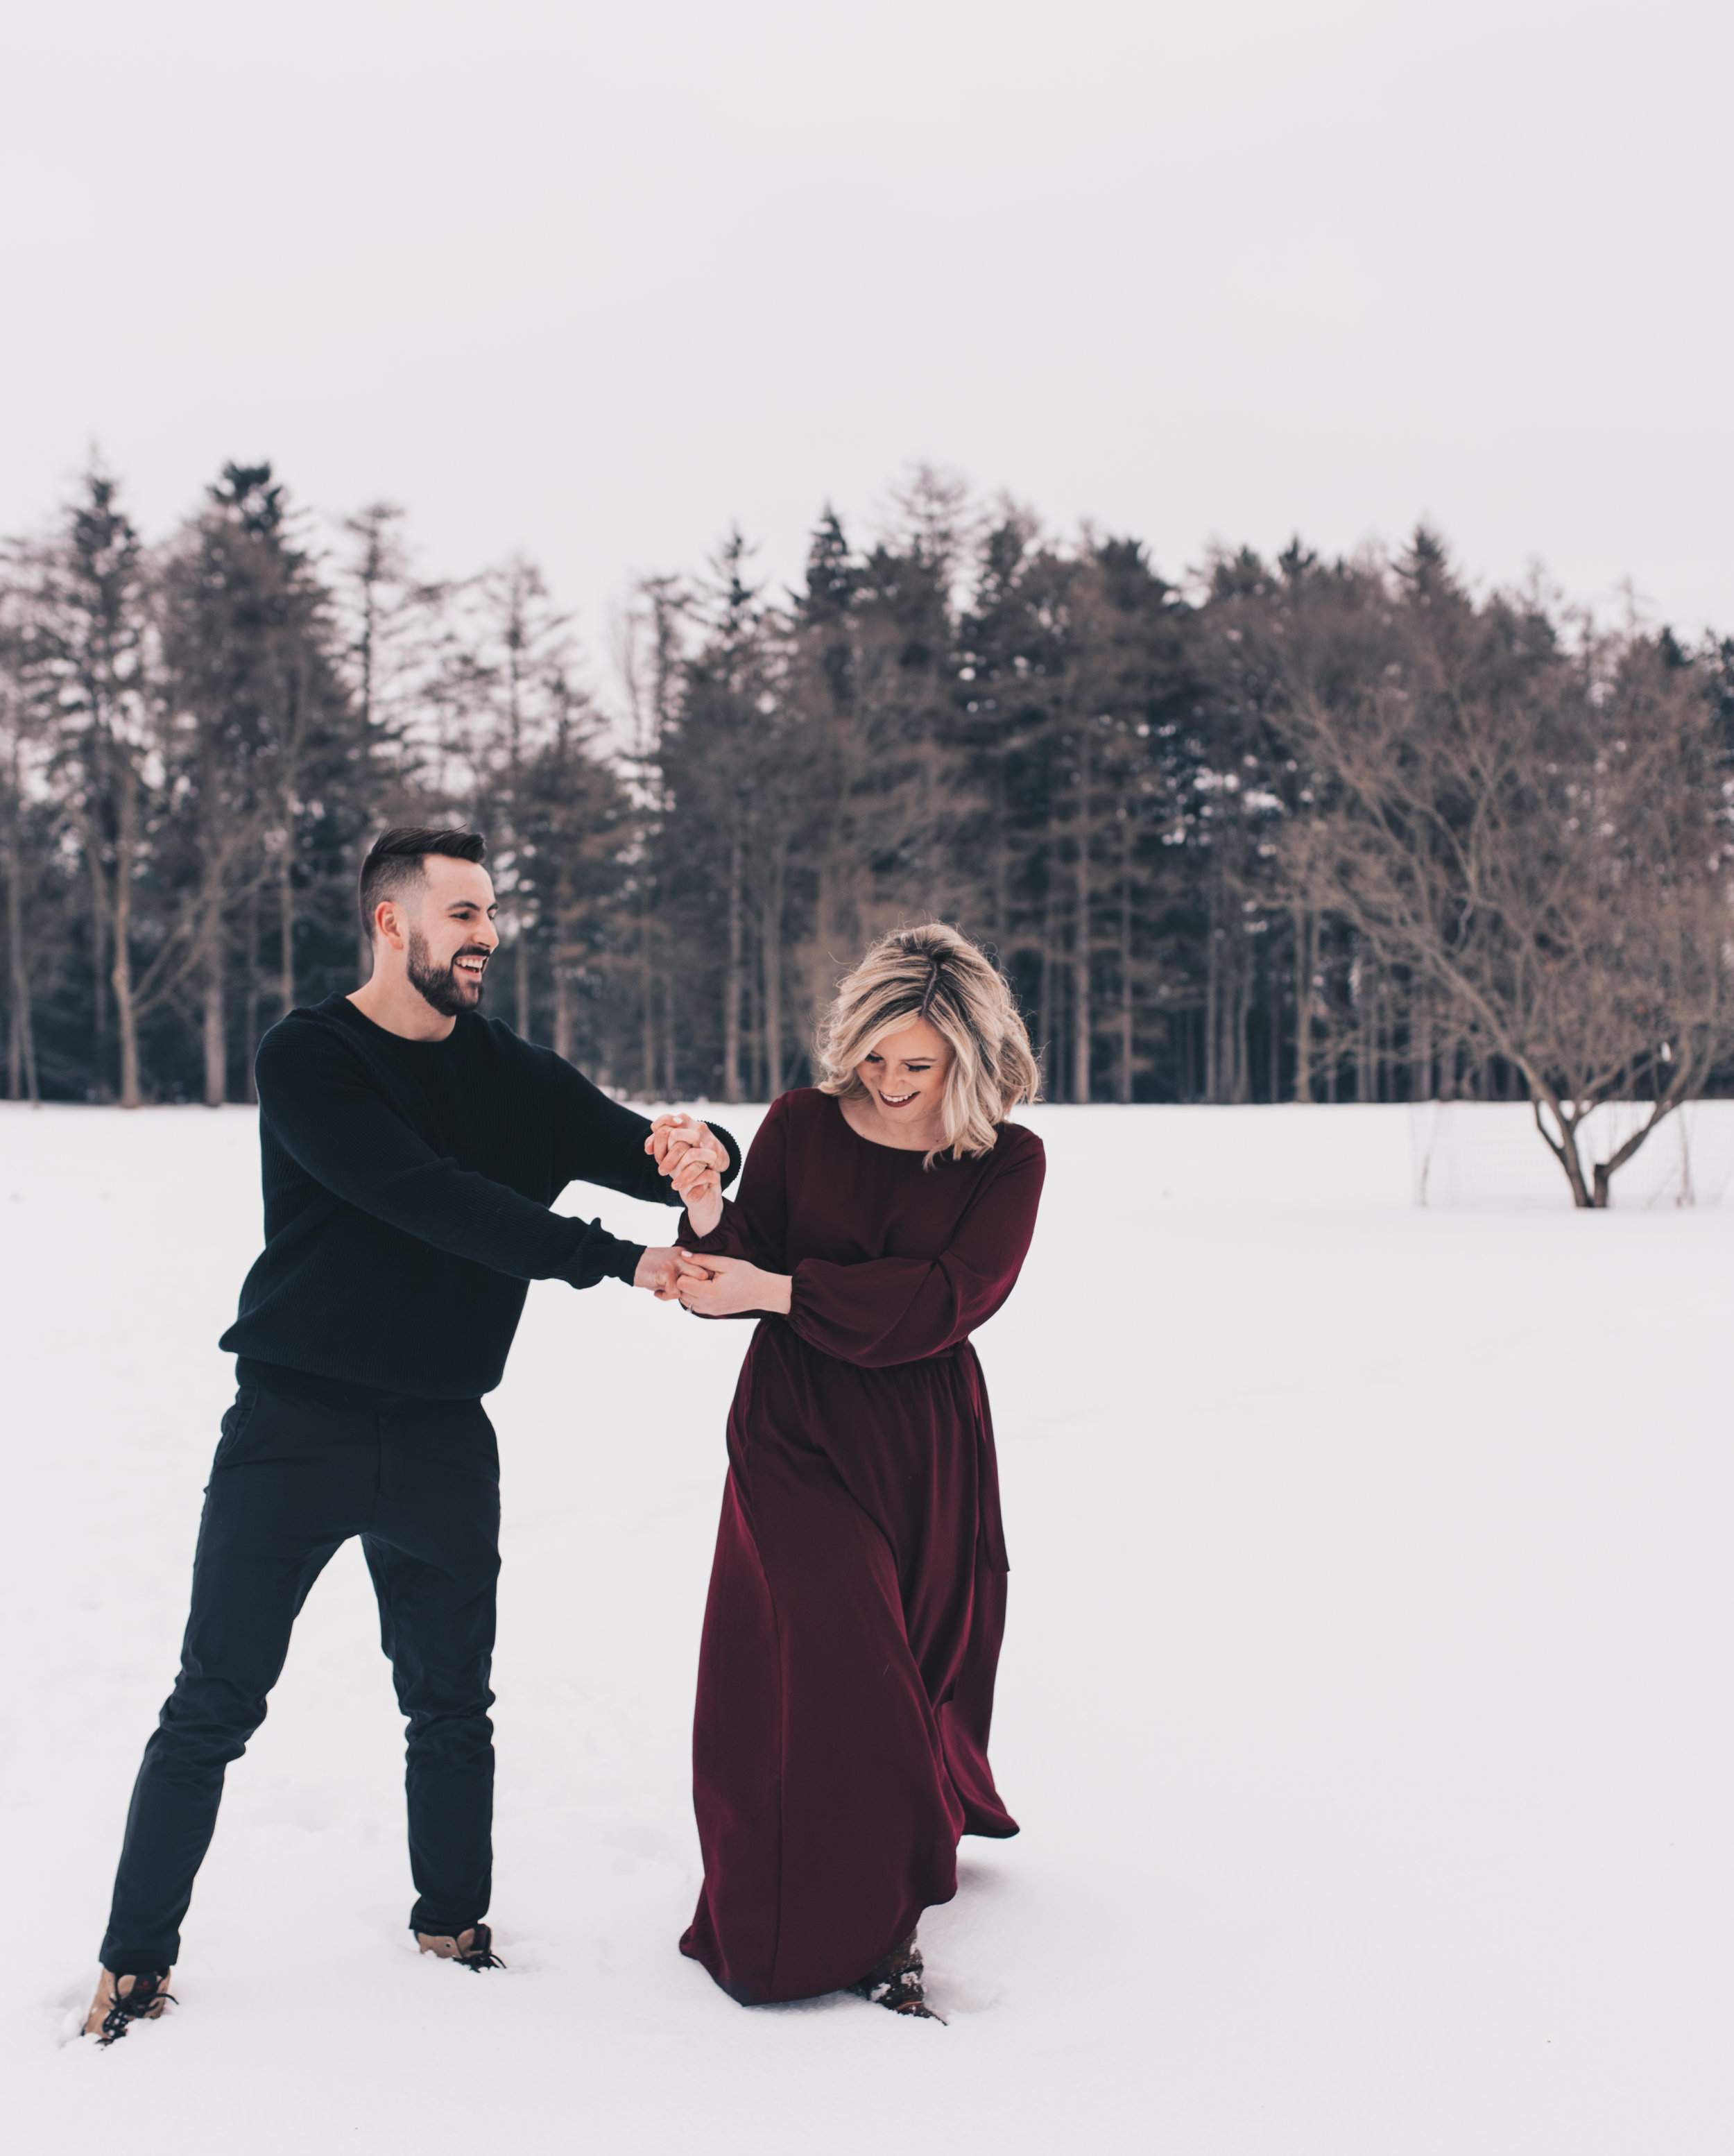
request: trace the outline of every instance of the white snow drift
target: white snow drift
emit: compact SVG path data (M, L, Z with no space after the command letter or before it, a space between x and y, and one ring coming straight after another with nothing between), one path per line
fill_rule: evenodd
M398 1723L362 1568L351 1545L314 1592L269 1721L236 1769L188 1926L176 2014L105 2054L67 2038L89 1991L131 1773L174 1665L203 1475L231 1380L214 1345L259 1234L254 1127L248 1111L0 1109L0 1250L6 1317L1 1797L11 1875L0 1977L0 2064L13 2145L65 2156L488 2148L852 2154L889 2148L1402 2156L1726 2151L1734 2127L1725 2061L1734 2010L1734 1614L1727 1356L1734 1209L1608 1214L1415 1210L1403 1110L1039 1110L1051 1168L1042 1230L1019 1291L979 1342L997 1409L1013 1583L994 1759L1022 1838L966 1847L961 1895L922 1928L941 2027L902 2022L851 1999L747 2013L675 1951L698 1884L685 1759L693 1671L741 1327L707 1327L618 1287L537 1287L495 1413L505 1471L495 1928L509 1971L482 1979L417 1958L407 1933ZM574 1204L644 1233L635 1208L582 1191Z

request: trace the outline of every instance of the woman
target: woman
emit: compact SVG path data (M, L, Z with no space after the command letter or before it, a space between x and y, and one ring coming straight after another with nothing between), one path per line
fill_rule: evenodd
M1015 1282L1032 1235L1044 1170L1040 1142L1005 1116L1038 1093L1038 1071L1007 986L983 955L957 932L936 924L885 937L842 984L821 1039L822 1082L780 1097L757 1132L733 1204L694 1160L684 1181L682 1302L706 1317L759 1314L727 1424L730 1467L701 1645L695 1738L695 1804L705 1874L696 1914L680 1946L743 2005L793 1999L851 1988L900 2012L926 2015L914 1930L923 1907L953 1897L958 1835L1017 1832L994 1788L987 1749L1007 1573L987 1392L968 1335L1000 1306Z

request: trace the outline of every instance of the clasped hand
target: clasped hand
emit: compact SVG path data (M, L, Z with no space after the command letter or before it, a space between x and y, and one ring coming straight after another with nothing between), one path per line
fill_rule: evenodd
M693 1313L709 1317L721 1317L751 1312L787 1314L790 1307L792 1283L790 1276L769 1272L744 1260L683 1250L677 1252L678 1276L675 1291L682 1305Z
M659 1172L670 1179L676 1194L682 1199L695 1231L701 1235L711 1234L721 1219L721 1176L727 1165L726 1151L705 1124L682 1113L669 1113L654 1118L644 1149L654 1158Z
M659 1248L646 1250L638 1268L634 1284L649 1288L660 1301L676 1300L696 1314L716 1318L748 1312L788 1312L792 1285L788 1276L770 1273L742 1260ZM684 1201L692 1229L700 1237L711 1235L722 1220L721 1176L727 1165L726 1151L705 1125L684 1114L670 1113L656 1117L644 1146Z
M720 1224L722 1215L721 1178L728 1163L726 1149L705 1123L683 1113L668 1113L654 1118L644 1149L654 1158L659 1173L669 1178L685 1204L692 1227L699 1235L708 1235ZM634 1285L650 1290L659 1301L676 1300L678 1290L677 1261L685 1255L670 1247L647 1248L637 1267Z

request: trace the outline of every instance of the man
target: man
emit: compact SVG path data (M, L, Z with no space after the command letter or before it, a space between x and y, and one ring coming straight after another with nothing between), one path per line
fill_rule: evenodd
M325 1563L351 1534L362 1537L408 1732L406 1782L415 1931L422 1949L477 1969L495 1965L489 1928L493 1765L489 1683L498 1564L498 1453L481 1397L499 1383L531 1279L559 1279L581 1289L608 1277L675 1299L678 1253L628 1243L549 1208L567 1182L582 1178L633 1197L675 1204L733 1178L740 1156L731 1138L684 1118L644 1119L608 1099L567 1063L476 1013L497 935L483 838L469 831L399 829L384 834L363 864L359 894L374 963L365 988L291 1013L265 1037L256 1060L266 1240L221 1347L237 1354L238 1396L224 1417L202 1518L180 1676L146 1748L130 1807L90 2032L106 2043L162 2012L195 1877L213 1831L225 1772L262 1720L301 1604Z

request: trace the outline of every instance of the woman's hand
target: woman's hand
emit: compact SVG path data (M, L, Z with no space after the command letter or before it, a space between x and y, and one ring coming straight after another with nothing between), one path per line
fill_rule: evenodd
M695 1236L703 1240L714 1234L721 1223L723 1216L723 1201L719 1180L714 1173L704 1179L699 1189L684 1191L688 1222Z
M721 1176L727 1165L727 1152L705 1125L682 1114L666 1114L655 1118L644 1148L655 1158L659 1172L669 1178L685 1206L693 1231L702 1238L714 1232L722 1219Z
M681 1251L677 1290L679 1299L688 1310L708 1317L719 1317L748 1312L787 1314L791 1306L792 1276L770 1272L742 1260Z
M654 1157L659 1171L667 1175L685 1151L695 1148L711 1159L720 1172L727 1167L726 1150L705 1124L682 1112L666 1112L654 1118L643 1150Z
M723 1211L720 1165L696 1145L684 1150L669 1172L675 1193L684 1200L691 1229L700 1237L709 1236L721 1224Z

